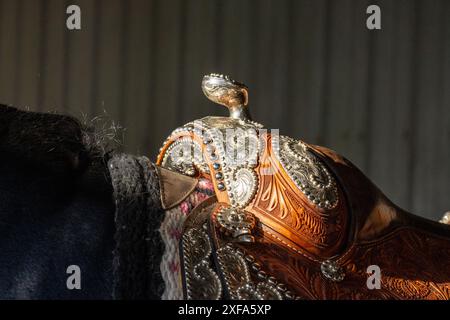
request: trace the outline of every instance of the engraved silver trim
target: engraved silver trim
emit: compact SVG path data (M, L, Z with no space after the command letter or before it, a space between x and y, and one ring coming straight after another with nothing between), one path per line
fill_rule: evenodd
M270 284L267 280L256 282L252 280L246 259L235 250L231 244L228 244L217 251L218 261L224 277L226 286L230 295L231 299L246 300L283 300L283 294L277 289L275 285Z
M331 209L337 206L338 202L338 192L335 180L323 163L310 151L308 146L303 142L284 136L280 136L278 141L277 137L272 137L272 149L273 153L284 169L296 185L308 199L312 203L320 208Z
M232 178L229 182L229 192L237 207L243 208L249 204L253 199L259 186L258 177L254 171L250 169L246 168L240 168L233 171Z
M198 170L205 173L209 173L210 171L208 165L204 162L202 150L200 144L189 137L182 137L171 144L168 148L162 161L162 166L174 171L176 171L189 176L194 176Z
M187 297L188 300L197 300L212 299L217 300L221 298L222 294L222 284L217 274L210 266L210 262L212 250L209 237L205 231L200 229L190 229L185 232L182 239L183 259Z

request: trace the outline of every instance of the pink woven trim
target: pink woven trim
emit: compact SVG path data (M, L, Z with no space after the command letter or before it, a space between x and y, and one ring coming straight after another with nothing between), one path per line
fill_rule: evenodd
M215 192L212 184L209 180L201 179L195 191L185 200L176 207L166 211L166 215L160 229L161 236L165 245L165 250L160 267L165 285L165 290L162 299L183 299L180 269L179 242L181 238L182 229L185 219L196 206L208 198Z

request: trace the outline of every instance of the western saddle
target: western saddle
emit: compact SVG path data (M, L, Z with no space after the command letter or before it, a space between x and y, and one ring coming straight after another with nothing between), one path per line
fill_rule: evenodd
M450 226L413 215L396 206L359 170L348 160L331 150L278 134L278 130L266 130L263 125L251 120L248 111L248 88L224 75L210 74L203 78L202 89L208 99L229 108L229 117L206 117L189 123L173 131L162 146L157 161L162 170L168 169L184 176L177 181L163 181L161 185L163 206L167 209L178 206L181 192L183 198L189 195L197 181L204 178L212 183L214 194L191 211L184 222L179 248L184 299L450 299Z

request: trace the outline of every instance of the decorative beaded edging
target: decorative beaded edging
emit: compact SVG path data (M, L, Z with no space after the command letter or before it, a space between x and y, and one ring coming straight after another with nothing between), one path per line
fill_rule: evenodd
M208 117L192 122L174 130L170 136L164 141L163 147L176 136L183 136L175 141L167 148L161 164L183 174L194 175L196 168L202 172L214 175L218 191L227 191L232 207L244 208L252 201L259 187L258 177L254 169L257 165L261 145L256 129L263 128L261 124L248 120L214 117ZM194 151L187 157L183 157L175 164L171 166L170 159L179 148L190 148ZM205 155L200 144L192 139L191 134L203 137L203 147L212 164L213 173L209 169L208 162L204 159ZM227 129L236 129L235 135L227 136ZM230 157L230 153L238 155L237 159Z
M217 187L219 191L227 191L231 206L240 208L244 208L252 201L257 190L259 182L254 169L257 165L260 148L260 143L256 129L256 125L247 121L232 119L229 120L230 128L226 128L226 123L218 123L216 127L211 119L202 122L206 129L204 143L207 145L206 150L210 159L213 163L213 169L217 171L214 177L218 180ZM235 135L227 136L226 129L237 129ZM237 154L237 159L230 157L230 154ZM235 141L239 132L243 135ZM246 148L246 143L248 143L249 148Z

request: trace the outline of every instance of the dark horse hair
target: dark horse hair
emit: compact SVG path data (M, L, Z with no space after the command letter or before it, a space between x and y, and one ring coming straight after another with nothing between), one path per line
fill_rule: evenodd
M93 128L85 125L73 117L49 113L38 113L23 111L11 107L0 105L0 253L0 299L63 299L160 298L163 287L159 266L163 248L158 230L162 217L162 211L158 202L157 177L153 170L153 165L139 157L115 153L113 148L107 146L107 138ZM72 265L79 266L81 273L81 289L69 289L66 283L69 276L66 269ZM127 188L131 185L141 185L141 188Z

